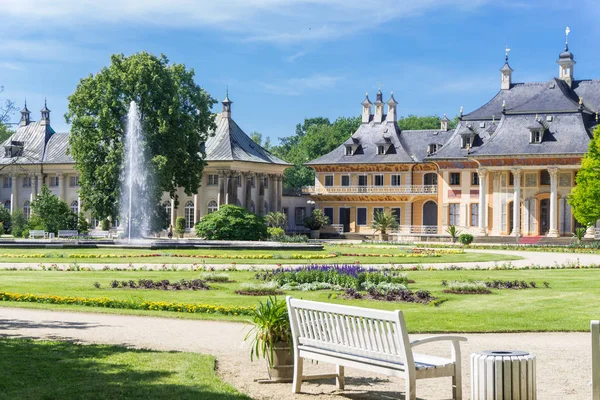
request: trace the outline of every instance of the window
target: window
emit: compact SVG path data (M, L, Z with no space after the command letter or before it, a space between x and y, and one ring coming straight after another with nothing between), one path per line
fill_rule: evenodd
M4 203L4 205L5 209L10 210L11 208L11 202L10 200L6 200Z
M324 215L328 217L329 219L329 224L333 224L334 210L332 207L324 207L323 209Z
M366 226L367 224L367 209L365 208L357 208L357 225L362 226Z
M97 217L93 217L91 223L91 227L92 229L96 229L100 223L100 221Z
M328 175L326 176L325 177L325 186L328 187L332 187L334 183L333 175Z
M382 207L374 207L373 210L373 216L374 218L375 214L379 213L383 213L384 212L384 208Z
M424 175L424 185L437 185L437 174L435 173L428 173Z
M471 148L472 146L472 137L470 136L462 136L461 144L461 148Z
M450 175L450 185L460 185L460 175L462 175L458 172L451 172Z
M540 171L540 185L549 185L551 184L551 180L549 172L547 170L544 170Z
M508 185L510 186L514 186L514 174L513 174L510 172L508 172Z
M112 227L115 228L119 228L120 226L120 221L118 217L116 217L112 222Z
M394 186L400 186L401 184L401 175L397 174L393 175L391 175L391 185Z
M534 130L536 131L531 131L530 139L530 143L541 143L542 141L543 132L542 132L538 130Z
M184 208L185 226L186 229L189 229L193 228L194 222L194 203L191 201L187 201L185 204Z
M208 181L207 185L210 186L214 186L218 185L218 178L219 178L217 174L209 174L208 177Z
M358 186L367 186L367 176L365 175L359 175L358 178Z
M165 210L166 216L167 224L170 225L172 220L172 214L171 201L167 201L163 203L163 206Z
M30 206L30 202L29 201L25 201L23 207L23 213L26 219L29 219L30 217L31 210Z
M50 179L50 187L58 187L59 185L59 177L57 176L51 176Z
M216 212L218 209L218 205L216 201L214 200L210 200L207 206L207 214L210 214Z
M470 205L471 217L471 226L478 226L479 216L479 204L477 203L473 203Z
M345 147L345 155L347 156L351 156L353 153L352 145L351 147L350 145Z
M350 176L346 175L342 175L344 176L341 176L341 186L350 186Z
M374 185L377 186L383 186L384 184L384 176L382 175L375 175L374 178Z
M75 200L71 203L70 208L71 212L75 213L76 214L78 213L79 205L78 207L78 202L79 201Z
M401 216L401 208L391 208L391 213L395 218L397 223L400 224Z
M479 184L479 176L477 172L473 172L471 175L471 185L474 186L478 186Z
M449 225L451 225L458 226L460 221L459 219L460 215L459 212L459 208L460 204L456 203L453 203L449 204Z
M5 176L3 179L3 187L6 188L12 188L12 177L8 176Z
M428 154L432 154L436 153L438 149L438 145L436 144L429 144L428 147L427 152Z
M30 176L27 176L23 177L22 187L27 188L31 187L31 184L32 180Z
M71 176L69 180L69 186L72 187L78 187L79 185L79 176Z
M255 186L255 178L253 175L250 179L250 185L253 189Z
M237 187L241 187L241 175L236 175L235 178L235 186Z
M306 213L306 209L303 207L299 207L295 208L295 219L294 219L296 227L297 226L303 226L304 224L304 220Z
M380 155L384 155L386 152L385 145L378 145L377 148L377 154Z
M268 189L269 185L269 181L268 177L264 177L264 188L267 189Z

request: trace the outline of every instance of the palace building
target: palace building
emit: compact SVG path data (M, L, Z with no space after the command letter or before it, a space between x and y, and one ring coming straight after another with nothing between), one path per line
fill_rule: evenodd
M202 182L196 195L187 196L182 189L178 190L179 206L175 210L167 192L163 198L163 204L173 226L177 217L186 217L186 229L191 229L202 216L217 210L222 204L236 204L262 215L268 212L282 209L282 187L283 171L290 165L274 156L250 139L231 117L231 103L227 94L222 103L222 112L215 116L216 129L206 142L206 158L208 165L204 168ZM56 133L50 125L50 111L45 104L39 121L33 121L26 103L21 113L21 119L15 133L2 144L5 150L4 156L0 158L0 202L12 212L20 208L28 218L31 212L31 203L44 183L52 192L70 205L71 210L78 213L83 210L79 194L79 175L75 167L75 162L68 152L69 133ZM112 224L117 228L119 224L116 219ZM92 225L96 227L99 221L93 221Z
M574 74L575 60L567 45L558 58L558 76L545 82L513 83L513 71L508 62L508 48L500 76L499 90L492 99L467 115L461 110L457 126L451 130L445 114L437 130L402 131L397 124L397 104L393 94L385 104L380 90L373 107L368 95L362 103L362 125L347 141L330 153L307 164L316 171L315 185L304 190L328 216L338 231L370 234L373 216L376 211L392 212L400 224L399 236L444 234L451 224L461 231L480 236L571 236L576 226L567 197L575 183L575 176L597 125L600 108L600 80L577 80Z

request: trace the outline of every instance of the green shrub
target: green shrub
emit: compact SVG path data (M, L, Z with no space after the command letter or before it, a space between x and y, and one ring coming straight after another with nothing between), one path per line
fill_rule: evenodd
M22 238L29 238L30 232L30 230L28 229L24 229L21 234Z
M460 243L466 246L470 245L473 241L473 235L469 234L461 234L458 239Z
M197 236L212 240L263 240L267 238L267 227L263 218L251 212L245 208L233 205L225 205L215 212L204 216L195 227Z
M267 230L269 238L274 241L282 241L285 236L285 232L283 228L276 226L272 227L268 227Z
M12 235L15 237L22 237L24 231L27 227L27 221L23 213L20 209L15 209L11 218L12 224Z
M460 232L455 225L451 225L446 228L446 233L448 233L452 238L452 242L455 243L460 234Z
M85 217L83 213L82 212L78 215L77 228L77 229L80 235L88 234L89 230L89 224Z
M199 279L200 279L207 282L212 282L225 283L230 281L230 278L228 274L215 272L206 272L200 274Z
M281 212L269 212L264 217L267 224L271 227L278 227L283 228L286 226L287 222L287 218L285 214Z
M10 233L11 225L11 215L9 210L2 206L0 206L0 223L2 224L2 228L0 232L1 233Z
M107 219L103 219L101 222L101 227L102 231L108 231L110 229L110 225L111 225L109 220Z
M307 228L311 230L319 230L324 226L330 224L329 217L324 214L323 210L315 209L309 216L305 217L303 221L303 225Z
M587 230L587 228L585 227L577 227L575 230L574 234L573 232L573 237L577 238L579 244L581 244L586 234Z
M176 235L178 235L178 237L182 238L185 232L185 229L186 221L184 217L177 217L176 219L175 230L174 230Z
M447 293L464 294L488 294L492 292L488 287L485 282L479 281L451 281L447 284L444 280L441 285L449 287L443 291Z
M46 185L43 185L40 192L31 204L32 218L33 222L30 223L29 227L42 225L45 231L57 234L58 230L77 230L78 217L77 214L73 213L67 203L60 199L50 191Z

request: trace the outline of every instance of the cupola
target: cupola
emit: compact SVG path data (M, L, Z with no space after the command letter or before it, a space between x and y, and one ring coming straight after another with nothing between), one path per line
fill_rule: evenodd
M396 109L398 104L394 97L394 94L392 90L390 99L387 102L388 108L388 112L386 117L386 121L389 122L395 122L397 117Z
M380 123L383 121L384 109L384 104L382 100L382 93L380 89L379 89L377 93L377 95L375 105L375 113L373 121L376 123Z
M513 70L510 66L508 62L508 54L510 50L507 46L505 49L505 62L503 66L500 70L501 74L501 89L504 90L509 90L511 86L512 80L512 74Z
M40 120L41 125L50 125L50 111L47 107L47 103L45 99L45 102L44 107L41 111L41 122Z
M440 130L444 131L448 131L448 128L449 120L444 112L443 118L440 121Z
M363 107L362 114L362 123L368 123L370 122L371 112L371 108L372 104L368 97L368 93L366 93L366 95L365 100L361 103Z
M222 102L222 116L227 118L231 118L231 106L232 102L228 97L228 88L226 91L226 96Z
M30 111L28 110L26 100L25 101L24 108L20 111L21 115L20 126L27 126L30 122Z
M557 62L559 65L559 78L571 86L574 78L573 68L575 63L573 55L569 50L568 45L568 36L570 32L569 26L565 31L566 37L565 50L559 54L559 58Z

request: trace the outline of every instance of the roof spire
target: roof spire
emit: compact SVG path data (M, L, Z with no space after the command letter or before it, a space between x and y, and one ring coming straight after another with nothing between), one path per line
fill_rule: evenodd
M568 36L570 32L570 29L567 25L566 27L565 32L566 39L565 43L566 45L565 51L569 50L568 49Z
M509 45L505 45L505 60L508 64L508 55L511 50L508 46Z
M229 99L228 94L228 85L226 88L226 95L224 99L221 103L222 103L222 114L226 117L231 117L231 107L232 101Z

